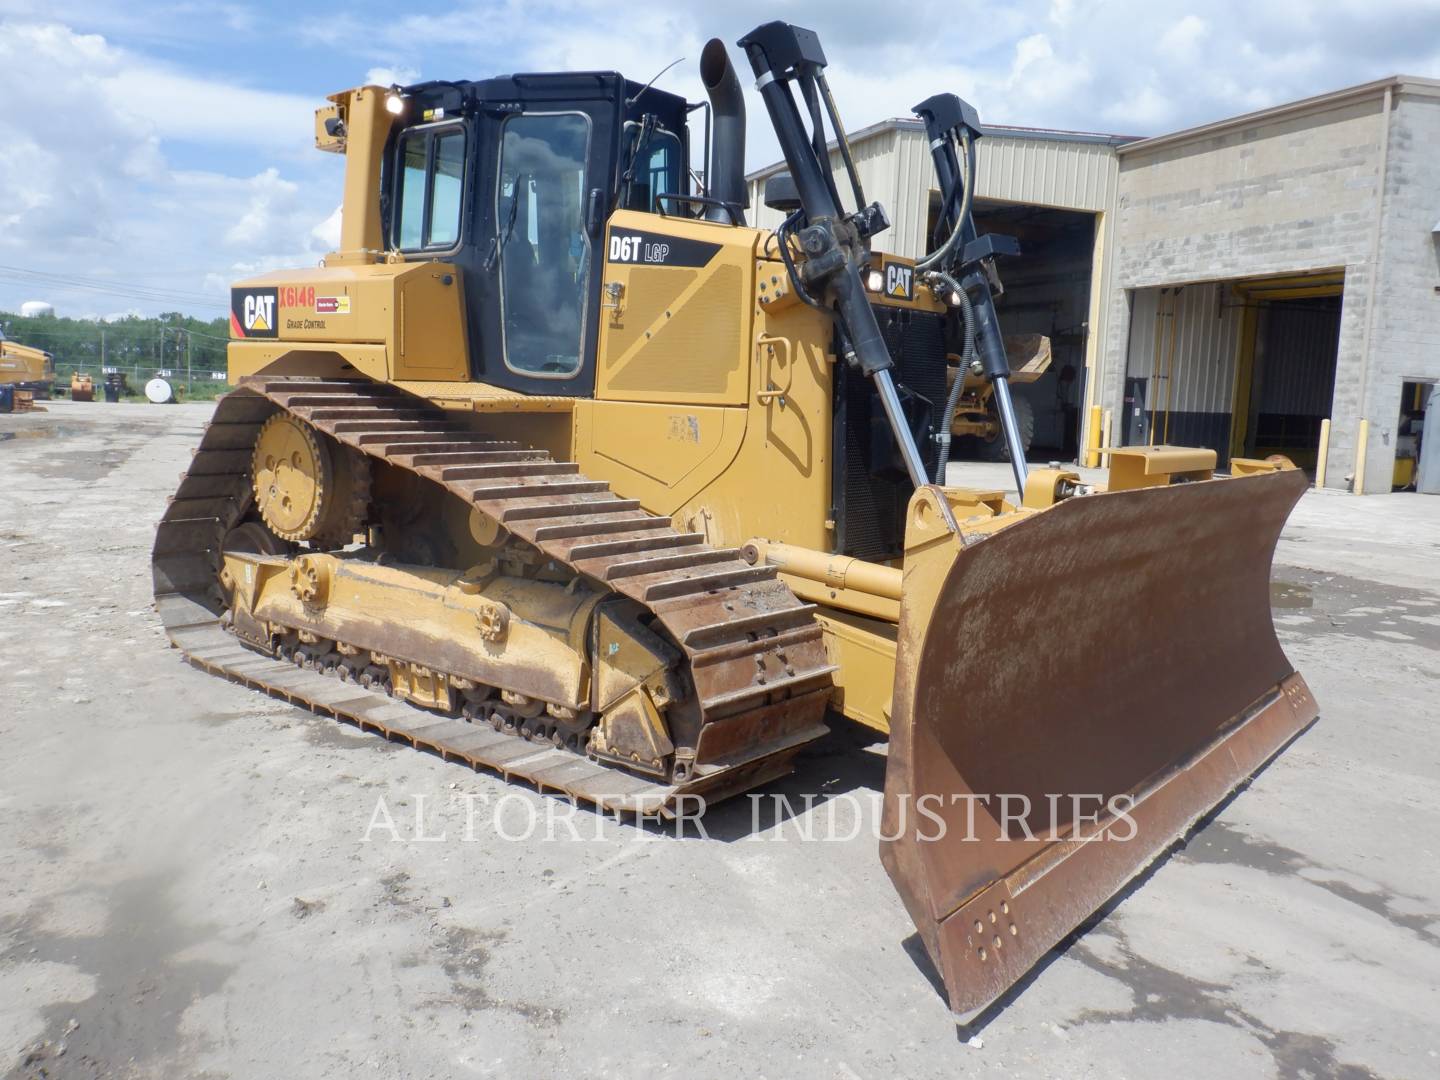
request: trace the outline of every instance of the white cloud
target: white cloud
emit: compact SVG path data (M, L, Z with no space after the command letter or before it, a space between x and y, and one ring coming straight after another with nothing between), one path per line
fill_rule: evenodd
M1100 117L1105 124L1137 132L1146 133L1160 131L1172 125L1173 111L1171 103L1167 97L1152 86L1142 86L1108 104L1101 110Z
M1208 36L1208 27L1204 20L1193 14L1187 14L1167 29L1162 35L1158 43L1159 50L1172 58L1188 60L1194 57L1197 46Z
M398 65L400 66L379 66L371 67L364 76L363 85L389 86L397 85L402 86L412 85L420 80L420 73L418 69L410 66Z
M313 114L317 103L307 97L252 89L202 79L183 73L133 62L125 53L116 51L112 70L95 81L98 90L116 111L147 124L159 137L210 143L238 143L278 149L309 138L313 131Z
M777 159L778 149L736 38L764 21L790 17L820 33L842 115L851 130L897 115L938 91L960 93L987 122L1155 134L1399 72L1440 77L1440 4L1433 0L1334 0L1322 6L1291 0L1209 0L1204 6L1155 4L1152 0L1016 0L959 23L929 6L838 0L819 6L769 1L634 0L617 22L613 0L438 0L417 14L391 8L295 9L285 19L285 46L324 49L327 86L311 86L314 66L281 67L268 16L234 0L217 7L194 0L116 4L96 0L0 0L0 10L25 15L0 22L0 67L6 86L0 121L0 251L12 265L142 280L150 286L217 295L237 276L284 265L307 265L337 245L341 160L310 150L315 92L369 81L409 83L425 77L476 78L516 71L615 69L642 83L676 57L687 58L655 83L696 101L704 96L696 73L701 46L712 34L725 40L742 78L750 114L748 164L753 168ZM0 285L0 306L23 299L18 286ZM223 78L199 67L224 50L214 68L244 73ZM70 309L96 309L101 301L70 299ZM271 71L265 87L241 84Z
M276 169L270 167L245 183L246 200L244 210L224 234L226 244L239 249L271 248L296 235L288 230L290 214L299 188L296 184L282 179Z
M1054 50L1046 34L1038 33L1020 40L1015 47L1015 56L1011 71L1011 80L1016 80L1025 74L1026 69L1038 64L1043 64L1053 58Z
M311 230L311 236L316 241L328 252L338 250L341 242L341 225L342 207L338 205L330 215Z
M873 0L835 0L821 8L776 7L767 0L731 0L726 4L636 2L620 29L613 22L613 4L596 0L475 0L373 23L350 23L350 48L381 42L409 61L422 55L431 76L481 76L508 70L617 69L641 83L677 55L688 59L656 83L694 99L702 96L695 70L701 44L712 34L725 40L749 90L748 66L734 43L740 35L767 19L790 17L819 32L830 64L829 79L852 130L891 116L909 116L911 105L936 92L949 89L972 101L989 122L1154 134L1400 71L1440 76L1440 5L1433 0L1336 0L1322 9L1294 2L1258 4L1251 0L1213 0L1197 14L1144 0L1017 0L953 30L937 22L934 7L893 5L878 19ZM778 157L758 96L749 92L751 168ZM457 71L436 46L441 42L466 58ZM476 70L467 55L488 55L492 62Z
M310 265L325 249L311 230L329 214L337 190L340 161L311 151L313 101L294 95L251 90L177 71L121 48L101 36L59 25L0 21L0 70L5 72L7 97L0 120L0 254L8 264L42 272L110 281L120 297L136 298L137 289L172 297L149 308L196 308L201 292L222 304L233 265L272 258ZM217 169L175 169L171 162L171 146L211 147L257 163L245 175L229 175ZM60 300L70 307L96 304L96 288L74 283ZM0 307L13 305L26 285L0 285Z
M113 65L113 52L98 35L80 35L60 26L28 26L0 23L0 71L6 72L6 106L0 117L0 246L19 247L101 239L113 223L116 189L125 182L151 182L165 173L158 138L150 127L118 111L108 94L99 93L93 73Z

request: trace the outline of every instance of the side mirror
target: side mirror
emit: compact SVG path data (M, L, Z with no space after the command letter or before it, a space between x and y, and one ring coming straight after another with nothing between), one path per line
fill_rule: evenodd
M802 204L793 177L787 173L779 173L769 177L765 184L763 198L764 204L771 209L788 214L800 209Z

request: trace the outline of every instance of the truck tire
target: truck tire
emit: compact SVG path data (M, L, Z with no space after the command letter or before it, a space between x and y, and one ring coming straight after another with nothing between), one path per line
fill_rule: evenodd
M1012 396L1012 400L1022 445L1027 454L1033 442L1035 426L1035 419L1033 405L1026 397L1017 394ZM997 424L996 435L992 440L977 440L978 456L983 460L995 462L1008 461L1010 457L1007 443Z

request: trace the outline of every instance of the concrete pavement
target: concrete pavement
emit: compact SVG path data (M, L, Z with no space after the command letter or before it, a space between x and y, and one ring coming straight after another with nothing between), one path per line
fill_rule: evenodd
M150 604L148 553L152 530L210 407L52 403L45 414L0 417L0 730L7 753L0 799L0 1060L15 1076L347 1076L1151 1077L1422 1077L1440 1072L1440 586L1440 499L1308 494L1280 545L1272 596L1283 645L1320 700L1322 719L1209 823L1030 978L981 1027L958 1031L918 958L911 927L863 827L855 840L802 842L741 800L706 818L713 837L676 839L583 814L544 833L557 802L202 675L167 648ZM885 749L835 743L816 750L772 793L824 796L810 813L821 834L874 824ZM955 466L951 481L987 485L990 466Z

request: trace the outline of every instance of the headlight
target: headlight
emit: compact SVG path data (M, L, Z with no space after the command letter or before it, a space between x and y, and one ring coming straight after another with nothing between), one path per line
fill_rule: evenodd
M386 110L393 115L398 115L402 113L405 107L404 100L399 94L392 93L387 96L385 103Z
M878 293L883 291L883 277L880 271L876 270L870 270L867 276L866 286L869 291Z

